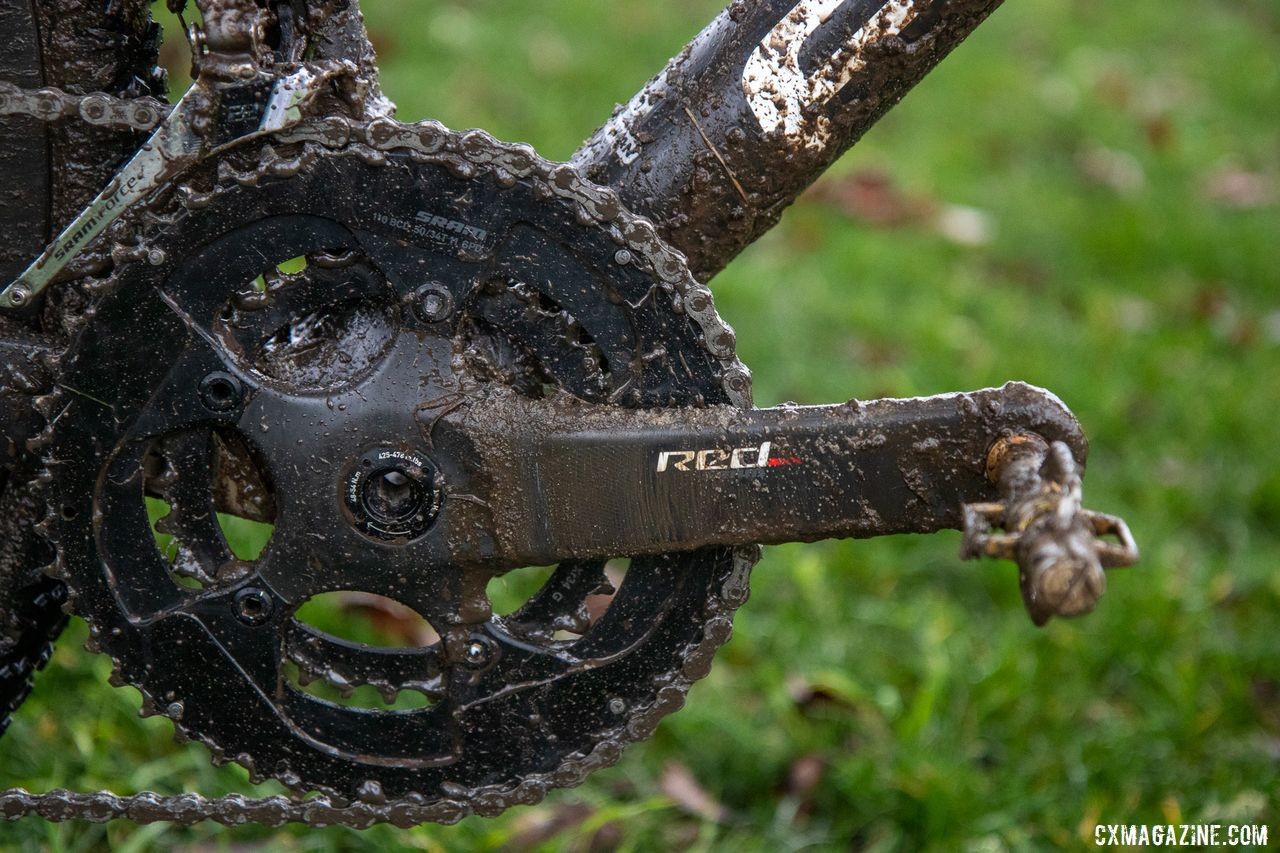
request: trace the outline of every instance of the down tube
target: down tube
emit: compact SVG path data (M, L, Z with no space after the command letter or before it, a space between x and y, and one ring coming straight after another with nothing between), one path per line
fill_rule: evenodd
M706 282L776 222L790 203L998 6L1003 0L736 0L578 150L573 160L594 181L615 187L632 210L653 220L665 239L684 252L696 277Z

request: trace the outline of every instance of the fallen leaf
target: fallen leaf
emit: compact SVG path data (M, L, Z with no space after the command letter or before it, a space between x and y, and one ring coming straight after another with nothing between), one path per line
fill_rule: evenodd
M1222 207L1238 210L1248 210L1262 208L1275 204L1277 200L1277 183L1266 174L1238 169L1228 168L1213 173L1206 179L1204 191L1206 198Z
M806 800L818 787L826 771L826 764L821 755L811 753L803 756L793 762L788 774L788 796Z
M588 853L609 853L621 847L625 837L623 825L620 821L608 821L600 826L591 839L587 847Z
M1080 153L1076 159L1076 167L1083 178L1089 182L1112 190L1122 195L1131 196L1140 191L1146 185L1146 175L1139 161L1130 153L1099 146L1095 146Z
M814 682L797 675L787 678L786 686L790 697L800 711L807 713L817 708L833 708L856 714L858 708L857 702L851 696L829 686Z
M1234 311L1227 288L1219 283L1199 288L1195 294L1192 309L1195 317L1202 320L1210 320L1225 313Z
M1144 123L1144 130L1147 141L1151 148L1156 151L1166 151L1172 146L1175 135L1175 127L1171 118L1166 115L1159 115L1148 118Z
M802 826L815 811L814 794L819 788L827 769L826 761L820 755L811 753L800 757L793 762L789 770L784 804L791 810L791 823L796 826Z
M506 847L515 850L529 850L546 843L561 833L579 826L595 814L594 807L582 802L567 802L551 806L541 806L519 813L513 822L513 830L511 835L506 841Z
M944 203L925 195L908 193L899 187L890 175L882 171L866 169L839 178L820 181L809 191L808 196L835 208L845 215L862 223L880 228L926 227L958 245L977 246L989 243L995 230L990 214L973 207Z
M344 612L366 618L378 632L409 646L425 647L439 641L439 635L417 612L392 599L370 593L356 592L343 593L339 601Z
M670 761L664 766L659 785L660 789L677 807L690 814L714 823L724 823L729 815L727 809L702 787L687 767L679 762Z
M1104 71L1097 77L1094 87L1094 92L1099 101L1114 107L1125 108L1130 104L1133 98L1134 83L1128 74L1116 68L1111 68Z
M1251 681L1251 699L1259 718L1263 725L1272 731L1280 731L1280 681L1263 677L1254 677Z
M810 196L835 207L849 217L868 224L881 227L898 227L921 222L932 216L937 206L935 202L925 197L909 195L897 186L890 175L882 171L866 169L835 179L819 181L810 192Z
M382 28L371 28L368 32L368 36L378 58L383 61L399 53L399 39L392 31Z
M976 247L990 244L995 230L991 216L985 212L976 208L961 205L945 204L933 218L934 227L938 234L958 245Z

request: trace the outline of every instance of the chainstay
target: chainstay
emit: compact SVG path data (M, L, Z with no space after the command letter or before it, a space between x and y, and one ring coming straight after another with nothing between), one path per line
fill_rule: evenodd
M52 87L31 90L23 89L10 83L0 82L0 115L18 115L31 116L46 122L77 117L89 124L106 128L151 131L160 125L172 109L170 104L151 97L119 98L100 92L84 95L73 95Z
M612 738L600 741L588 754L568 758L554 771L529 777L512 786L445 787L445 798L429 801L418 793L382 802L352 802L322 793L311 798L276 796L258 799L235 794L210 799L198 794L163 795L147 792L125 797L108 791L84 793L58 789L37 795L20 788L0 792L0 819L13 820L35 815L50 821L127 819L139 823L165 822L186 825L209 821L225 825L302 823L313 826L337 825L360 829L383 823L407 827L427 822L451 824L470 814L495 815L514 805L538 803L550 789L580 785L593 771L616 764L626 744L649 737L663 717L681 708L691 684L709 670L716 651L731 636L733 612L747 600L749 571L759 558L759 548L742 548L735 553L734 564L704 625L702 640L690 650L682 669L665 679L654 703ZM650 265L658 282L646 299L670 298L701 330L703 348L722 365L723 387L733 405L751 406L751 376L736 356L736 337L716 311L710 290L693 279L682 254L664 242L651 222L627 211L614 190L588 182L571 164L546 162L527 144L502 143L483 131L456 132L433 120L406 125L384 117L365 124L338 115L307 122L267 141L257 169L242 173L229 168L222 173L240 184L296 170L298 160L277 155L271 144L309 143L331 149L350 149L369 162L380 162L389 153L402 152L447 164L460 177L489 172L500 185L530 178L539 184L546 200L558 198L573 205L581 222L609 225L620 247L618 260ZM164 705L144 694L143 714L163 713ZM200 195L180 186L178 194L191 206L206 203ZM218 764L233 758L215 744L202 739ZM52 411L61 392L56 388L44 401ZM176 738L186 741L190 737L175 718ZM138 254L136 247L121 247L122 257ZM120 662L113 660L113 682L120 678ZM91 637L86 647L96 652L96 641ZM60 579L57 562L49 572ZM109 279L97 293L111 290Z

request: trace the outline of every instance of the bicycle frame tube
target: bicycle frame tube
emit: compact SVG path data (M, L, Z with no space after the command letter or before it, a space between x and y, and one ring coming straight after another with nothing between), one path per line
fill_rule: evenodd
M581 147L572 160L594 181L615 187L631 210L651 218L666 240L684 252L695 275L705 282L778 221L784 209L1003 1L999 0L768 0L753 3L736 0Z

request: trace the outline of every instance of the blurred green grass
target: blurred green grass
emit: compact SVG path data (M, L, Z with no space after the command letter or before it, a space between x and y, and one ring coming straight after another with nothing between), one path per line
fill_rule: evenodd
M1140 568L1116 574L1098 613L1036 631L1023 616L1010 566L959 564L957 534L770 549L753 577L753 594L711 676L693 689L688 707L611 769L537 807L450 827L370 831L58 826L29 821L0 827L0 847L61 850L183 848L492 850L535 839L538 822L573 813L587 818L538 843L545 849L1026 849L1089 846L1094 822L1252 822L1280 831L1280 411L1280 9L1271 0L1083 2L1016 0L1002 9L858 145L778 226L712 283L720 311L739 331L741 358L754 369L759 404L925 394L1025 380L1054 389L1078 414L1093 442L1086 496L1094 507L1126 515L1145 552ZM535 3L366 1L389 92L406 120L427 117L533 143L546 155L562 159L718 10L718 0ZM167 722L136 719L137 693L106 686L107 663L80 650L84 626L74 624L0 749L5 785L219 792L251 789L237 768L211 769L201 747L173 745ZM888 228L846 191L871 175L893 201L926 199L931 209L971 208L966 242L947 238L927 215ZM693 816L669 795L674 761L725 809L719 822Z

